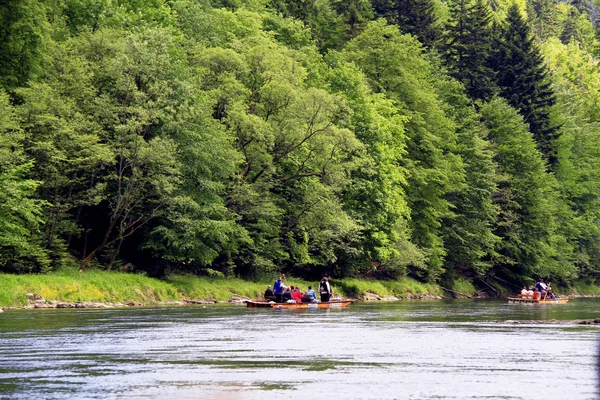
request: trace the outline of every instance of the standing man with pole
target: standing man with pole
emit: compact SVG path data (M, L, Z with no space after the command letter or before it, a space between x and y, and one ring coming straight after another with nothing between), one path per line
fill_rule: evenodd
M285 279L285 274L282 274L274 283L273 287L273 291L275 296L275 301L278 303L282 303L282 297L283 293L287 287L282 281L282 278Z

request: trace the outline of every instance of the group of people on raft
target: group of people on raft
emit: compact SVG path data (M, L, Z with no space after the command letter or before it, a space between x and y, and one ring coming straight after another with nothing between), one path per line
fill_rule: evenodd
M556 299L556 295L552 292L550 281L547 285L543 279L538 279L537 283L533 286L526 287L528 286L524 285L520 293L521 298L528 298L536 300L551 299Z
M265 300L271 300L280 303L290 302L301 303L315 303L319 301L315 292L312 288L312 286L308 286L308 290L303 294L299 286L286 286L283 282L284 274L274 282L272 289L270 284L268 285L264 295ZM332 295L332 290L327 277L323 277L319 285L320 302L329 302Z

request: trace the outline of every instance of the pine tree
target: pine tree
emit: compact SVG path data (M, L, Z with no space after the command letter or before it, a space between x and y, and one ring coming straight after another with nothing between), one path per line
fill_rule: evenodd
M417 37L422 44L428 47L433 46L440 36L440 31L435 13L435 5L433 0L374 0L372 2L375 13L386 18L390 24L397 24L401 32L407 34L411 34Z
M308 0L304 1L276 0L272 0L268 2L268 6L280 13L285 17L292 17L304 22L305 25L310 28L313 37L319 46L320 50L324 52L329 49L339 47L343 41L344 31L344 25L342 19L338 14L334 8L334 4L330 1Z
M578 33L578 25L579 13L576 9L572 9L569 13L568 17L563 26L563 30L560 36L560 39L563 44L568 44L571 40L575 39L576 40L580 39Z
M343 20L345 33L346 38L350 39L356 36L373 17L373 11L369 0L332 0L331 2L333 7L337 13Z
M541 39L546 39L549 37L559 35L559 24L557 20L556 2L552 0L531 0L527 2L527 9L528 19L532 25L534 34Z
M471 99L487 101L494 95L497 90L494 71L489 65L489 59L491 51L491 29L490 25L491 15L489 8L482 0L475 0L474 4L467 0L459 0L452 4L450 10L454 21L447 26L447 38L444 53L451 74L465 86L466 92Z
M534 137L538 147L550 165L554 166L557 162L557 156L556 141L559 135L559 127L551 121L550 114L551 107L555 104L555 96L547 76L548 70L538 48L535 44L529 27L521 15L517 4L509 8L505 27L501 28L495 44L494 65L497 75L497 84L500 89L500 93L508 102L520 112Z

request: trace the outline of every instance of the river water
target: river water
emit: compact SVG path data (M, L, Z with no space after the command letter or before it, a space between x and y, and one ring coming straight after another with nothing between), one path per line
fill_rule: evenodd
M395 399L599 399L597 358L599 350L600 326L574 324L574 320L600 317L600 299L574 299L564 305L511 305L494 300L412 301L376 303L356 303L345 309L296 310L248 309L241 306L199 306L86 310L49 310L7 311L0 315L0 399L209 399L224 400L276 398Z

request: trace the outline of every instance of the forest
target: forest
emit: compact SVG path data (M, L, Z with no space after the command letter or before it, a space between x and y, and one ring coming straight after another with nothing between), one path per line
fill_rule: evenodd
M541 277L564 287L580 281L595 283L600 276L600 27L597 5L580 0L145 0L7 0L0 7L0 273L46 273L68 266L142 273L159 278L174 272L213 277L259 278L284 273L311 280L322 277L392 280L408 277L433 284L464 280L515 284Z

